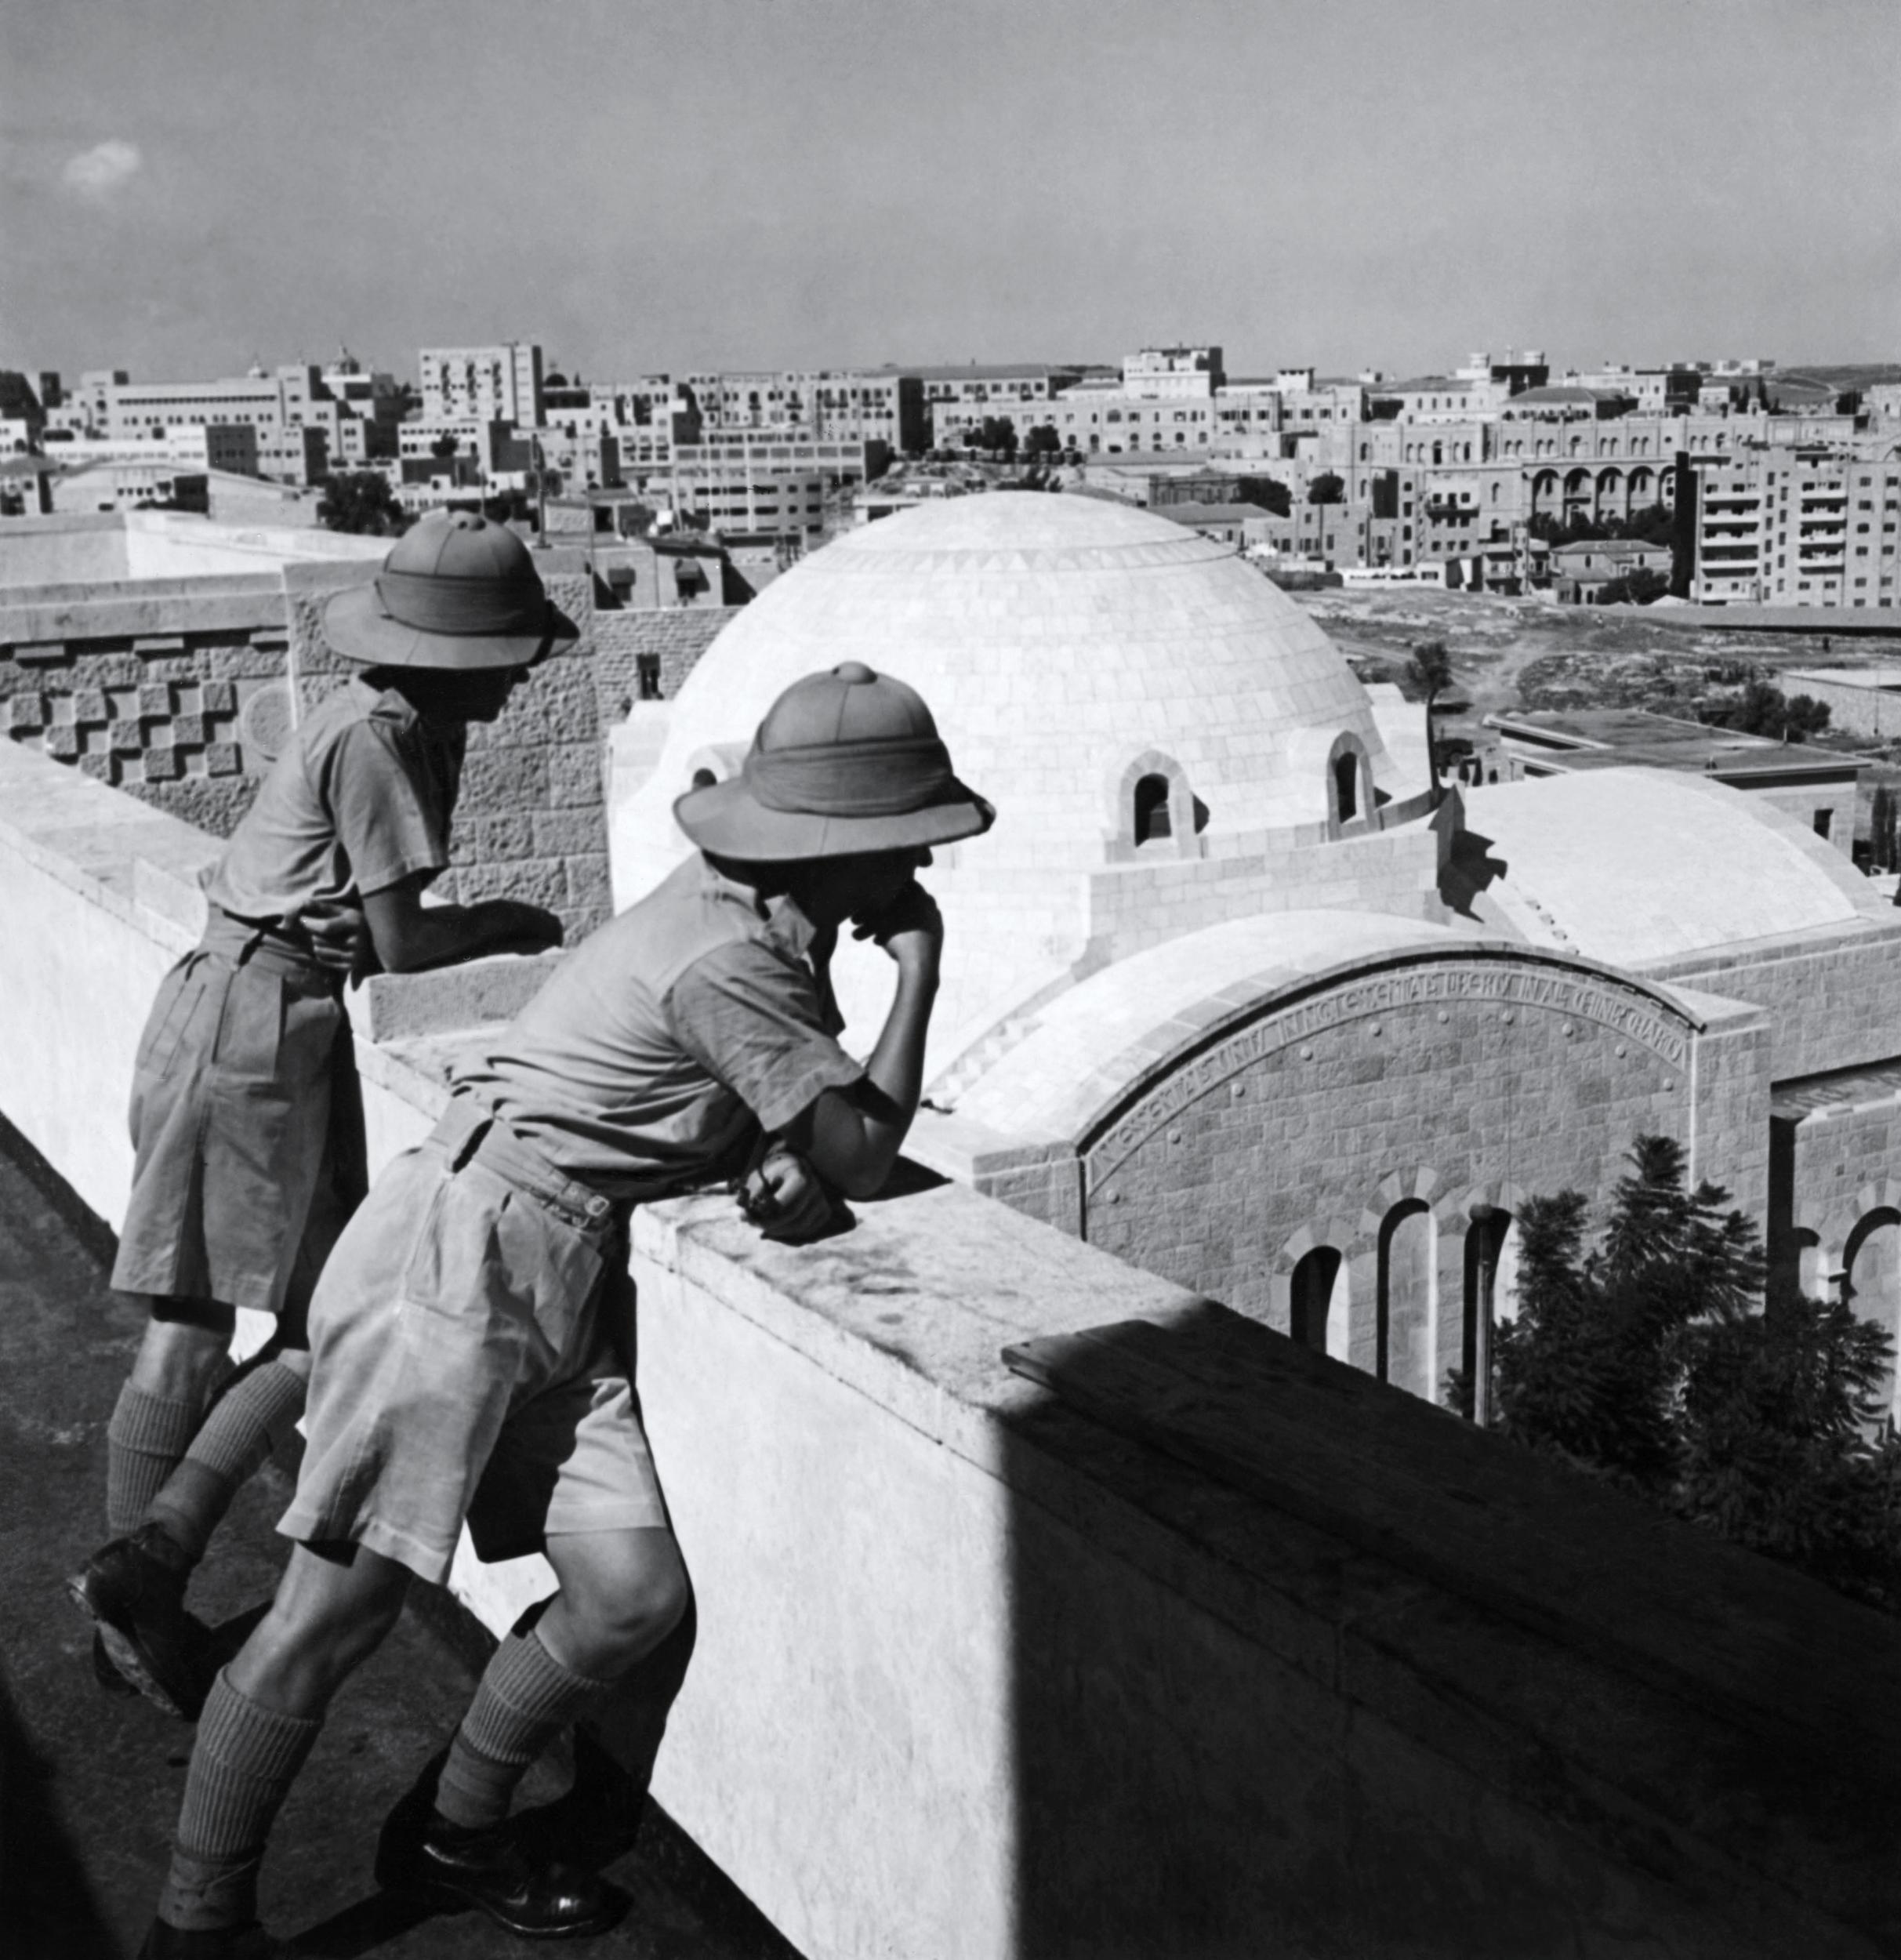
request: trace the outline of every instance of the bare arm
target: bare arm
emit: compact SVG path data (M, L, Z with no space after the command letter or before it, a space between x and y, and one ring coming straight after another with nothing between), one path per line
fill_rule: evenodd
M861 925L858 936L874 938L898 965L897 989L884 1025L860 1082L848 1090L825 1090L792 1127L788 1137L822 1178L852 1198L875 1196L889 1176L919 1104L927 1034L938 989L943 926L937 906L923 887L914 884L882 915Z
M493 899L469 906L423 906L420 898L427 878L419 875L364 897L363 907L375 956L384 970L394 973L412 972L492 953L537 953L561 944L562 927L554 914L517 900Z

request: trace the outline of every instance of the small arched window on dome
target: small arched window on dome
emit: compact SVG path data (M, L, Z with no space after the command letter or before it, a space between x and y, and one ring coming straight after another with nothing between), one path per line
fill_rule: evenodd
M714 786L717 780L713 770L702 766L693 771L690 788L695 790Z
M1337 818L1341 824L1352 821L1359 815L1359 783L1360 759L1356 752L1348 750L1337 756L1333 763Z
M1174 834L1170 804L1170 786L1166 775L1152 773L1140 777L1134 787L1134 840L1137 846L1155 840L1169 839Z

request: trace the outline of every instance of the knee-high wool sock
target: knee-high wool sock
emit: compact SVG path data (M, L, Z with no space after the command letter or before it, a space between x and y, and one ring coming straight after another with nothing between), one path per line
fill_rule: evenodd
M439 1783L436 1806L444 1818L466 1829L490 1827L505 1819L517 1783L561 1728L604 1700L612 1685L574 1673L550 1653L535 1632L506 1639L491 1661L451 1748Z
M230 1683L228 1671L219 1671L200 1718L169 1872L159 1905L159 1918L182 1931L210 1931L244 1926L256 1919L257 1873L271 1825L321 1727L321 1719L303 1719L274 1712L249 1699Z
M108 1450L107 1520L108 1533L114 1538L130 1534L143 1521L149 1505L187 1453L198 1427L202 1406L198 1399L176 1400L151 1395L134 1388L129 1380L122 1388L107 1428Z
M289 1435L305 1404L308 1382L303 1373L277 1359L240 1370L207 1414L175 1471L149 1501L147 1514L196 1561L238 1491Z

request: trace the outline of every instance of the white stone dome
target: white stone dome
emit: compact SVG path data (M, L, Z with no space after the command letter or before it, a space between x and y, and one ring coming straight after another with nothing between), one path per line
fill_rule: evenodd
M1318 624L1234 550L1154 514L1099 499L1065 494L989 493L945 499L851 532L819 550L773 583L717 637L669 707L667 737L656 768L615 815L616 902L625 906L654 886L688 848L670 809L702 768L726 774L777 694L800 676L853 659L912 683L930 704L961 777L997 805L995 830L947 854L934 881L963 946L984 960L983 983L963 988L960 1025L1011 999L1035 969L1074 960L1085 936L1078 876L1130 858L1134 848L1128 808L1137 777L1159 771L1186 786L1174 809L1204 807L1203 836L1187 848L1217 857L1327 819L1330 763L1346 737L1378 779L1390 770L1366 692Z

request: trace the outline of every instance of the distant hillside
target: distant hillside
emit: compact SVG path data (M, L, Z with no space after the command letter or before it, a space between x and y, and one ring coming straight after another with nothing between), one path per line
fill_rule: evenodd
M1840 391L1901 382L1901 363L1863 365L1791 364L1779 368L1768 378L1772 390L1777 381L1813 380Z

